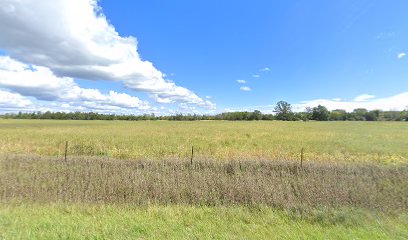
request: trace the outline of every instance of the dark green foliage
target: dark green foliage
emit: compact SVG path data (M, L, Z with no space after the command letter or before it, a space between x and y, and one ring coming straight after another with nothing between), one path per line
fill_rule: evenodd
M375 110L373 111L367 112L365 115L365 120L370 121L377 121L379 118L380 114L380 110Z
M407 107L404 111L400 112L400 117L405 120L408 121L408 105Z
M316 120L317 121L404 121L408 121L408 111L385 111L377 110L369 111L365 109L357 109L349 113L344 110L339 109L330 111L324 106L320 105L314 108L307 108L302 112L298 112L294 113L290 104L283 101L279 101L274 109L275 114L264 114L258 110L251 112L246 111L236 112L229 112L212 115L188 114L178 114L170 116L155 116L154 114L134 115L126 115L104 114L89 112L72 112L68 113L62 112L42 112L24 113L20 112L16 114L11 113L0 115L0 118L13 119L42 119L65 120L123 120L132 121L155 120L186 121L215 120L242 121L265 120L300 121Z
M318 107L313 108L312 113L312 118L313 120L322 121L328 121L330 116L330 113L327 108L321 105L316 106Z
M330 120L335 121L343 121L347 120L347 112L344 110L334 110L330 112L329 116Z
M276 118L277 120L290 121L297 120L295 119L295 115L292 111L292 108L290 104L284 101L281 101L277 103L274 109L274 111L276 114Z
M262 120L262 113L260 111L256 110L250 115L249 121L250 120Z

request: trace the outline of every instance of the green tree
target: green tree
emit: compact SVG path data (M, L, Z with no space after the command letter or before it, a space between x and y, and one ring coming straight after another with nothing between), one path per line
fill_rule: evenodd
M354 120L361 121L365 121L366 119L366 114L368 113L367 109L363 108L357 108L359 109L354 109L353 113L354 119Z
M329 119L330 113L326 107L321 105L317 105L319 106L313 108L312 113L312 118L313 120L322 121L328 121Z
M378 121L380 114L380 110L372 110L374 111L370 111L365 114L365 119L368 121Z
M276 114L276 119L285 121L289 121L294 120L294 113L293 115L291 104L288 103L284 101L279 101L276 105L274 109L274 111Z
M260 110L255 110L250 116L249 120L262 120L262 112L258 111Z
M401 113L401 117L406 121L408 121L408 105L406 109L407 110L402 111Z
M333 121L343 121L347 120L347 112L345 110L339 109L335 109L337 110L334 110L330 112L330 116L329 119Z

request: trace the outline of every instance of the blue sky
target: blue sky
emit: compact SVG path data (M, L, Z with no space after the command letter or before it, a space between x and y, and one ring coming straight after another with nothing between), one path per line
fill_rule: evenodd
M285 100L301 108L308 104L325 103L330 108L341 106L345 108L360 107L397 109L408 105L408 58L404 54L408 52L408 2L403 0L391 1L370 0L314 1L269 1L265 0L245 1L228 1L146 0L136 1L114 0L103 0L98 3L106 19L121 37L134 36L137 40L137 51L143 61L150 61L157 70L165 74L164 81L172 80L175 84L191 91L202 100L192 101L178 98L170 103L152 100L152 91L146 91L139 86L135 87L116 79L113 81L91 77L53 68L53 64L18 56L13 50L18 47L0 41L0 50L23 63L48 66L55 75L71 77L80 88L98 89L104 94L113 91L126 94L147 102L156 112L177 111L219 112L226 110L247 110L260 109L267 112L278 100ZM200 108L209 100L216 108ZM28 95L31 101L44 101L39 97ZM171 93L158 95L163 99ZM246 87L248 91L241 91L241 87ZM4 88L9 92L13 93L11 88ZM238 84L237 80L246 80ZM359 101L357 96L363 96Z

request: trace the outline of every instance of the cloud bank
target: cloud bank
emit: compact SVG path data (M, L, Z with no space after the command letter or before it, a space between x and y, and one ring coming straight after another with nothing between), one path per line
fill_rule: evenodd
M338 98L330 99L319 99L304 101L297 103L292 104L292 109L296 112L300 112L305 111L305 107L317 107L318 105L322 105L326 107L330 110L334 110L341 109L346 111L351 112L355 109L360 108L364 108L368 110L401 111L408 110L408 92L405 92L392 96L381 98L375 98L371 94L369 98L363 97L364 101L355 101L360 100L362 96L367 96L367 94L363 94L356 97L352 100L346 100ZM223 111L235 112L233 111L250 111L259 110L265 113L273 113L275 105L275 103L268 105L251 106L236 108L228 108Z
M319 99L308 101L304 101L298 104L294 104L294 110L299 111L303 111L307 107L315 107L319 105L325 106L330 110L342 109L350 112L358 108L364 108L368 110L375 110L379 109L388 111L389 110L395 110L400 111L408 109L408 92L404 92L393 96L381 98L377 98L372 95L364 94L356 97L353 101L349 101L341 100L340 101L324 99Z
M146 110L150 108L148 103L137 98L124 93L118 93L110 90L108 94L102 93L96 89L81 88L72 78L66 77L59 77L55 75L48 68L25 64L17 61L5 56L0 56L0 88L8 89L22 96L27 96L32 97L38 100L81 104L90 106L91 103L95 108L109 107L130 108L134 108L142 110ZM18 95L13 94L14 98Z
M361 94L363 95L360 95L354 98L354 101L357 102L363 102L368 100L371 99L375 98L375 95L365 94Z
M0 48L5 50L8 55L17 61L35 65L37 70L43 74L53 75L60 80L49 84L59 85L62 81L69 87L75 87L74 79L103 80L119 82L129 89L141 92L146 92L159 103L180 103L193 104L204 108L215 109L215 104L201 98L191 91L165 79L165 75L154 67L151 62L142 60L137 50L137 40L133 37L121 37L102 13L97 0L2 0L0 8ZM30 86L21 87L13 86L13 90L19 88L19 93L26 94ZM46 96L48 90L44 90L41 97L52 98L52 96ZM43 87L48 83L43 82Z
M0 89L0 107L3 109L23 109L32 106L32 102L19 94L11 93Z

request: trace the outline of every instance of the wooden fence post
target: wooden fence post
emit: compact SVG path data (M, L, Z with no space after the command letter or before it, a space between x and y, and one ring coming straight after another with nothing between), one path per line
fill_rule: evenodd
M192 146L191 155L191 161L190 159L191 165L193 164L194 150L194 146Z
M301 168L303 168L303 164L304 154L304 148L302 148L301 151L301 165L300 163Z
M65 150L64 159L66 163L67 161L67 157L68 145L68 141L67 140L65 146Z

